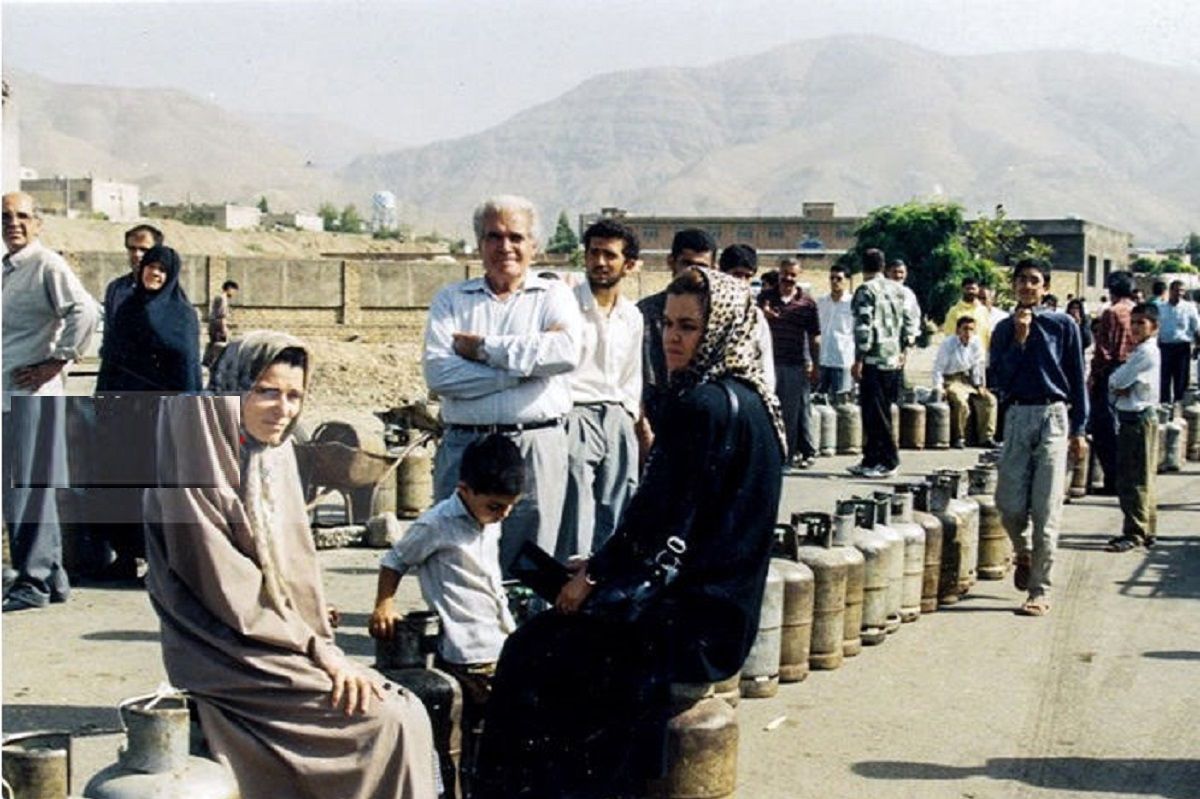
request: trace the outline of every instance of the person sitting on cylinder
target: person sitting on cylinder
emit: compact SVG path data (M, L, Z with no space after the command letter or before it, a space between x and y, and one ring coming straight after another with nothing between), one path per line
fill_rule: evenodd
M996 397L986 388L986 357L980 340L976 335L976 322L973 316L963 315L957 319L955 335L946 338L940 346L935 359L932 375L933 389L944 390L951 412L951 437L954 448L963 448L968 438L984 447L996 447L995 438L997 407ZM974 427L970 424L973 415Z
M382 676L350 658L335 643L292 441L313 365L302 342L277 332L257 331L231 344L211 380L217 396L177 395L160 401L157 434L158 483L145 496L147 589L160 623L163 661L170 683L192 695L211 751L233 769L242 799L322 796L367 799L427 799L436 795L432 730L427 713L416 695L385 683Z
M369 634L378 639L392 639L401 616L393 607L393 598L403 575L415 569L425 602L439 615L442 631L438 644L437 667L455 677L463 688L463 756L461 768L464 787L471 783L475 745L500 651L507 636L516 629L502 584L499 561L501 524L522 496L526 473L519 447L501 434L493 434L469 443L463 453L456 492L423 513L381 559L374 610L369 622Z
M642 480L615 534L589 559L572 563L573 573L558 595L555 610L536 615L509 638L500 657L480 750L476 799L527 797L601 797L641 795L645 779L663 774L670 683L714 683L739 671L756 636L779 500L786 441L777 398L765 383L756 344L757 315L749 285L708 268L682 270L667 290L662 340L670 382L668 398ZM674 559L675 576L635 608L618 600L620 587L640 584L650 561Z

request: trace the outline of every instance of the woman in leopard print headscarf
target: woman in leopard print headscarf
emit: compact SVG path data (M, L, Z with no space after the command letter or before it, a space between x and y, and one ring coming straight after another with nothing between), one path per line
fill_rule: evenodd
M669 684L717 682L739 671L756 635L779 499L785 447L777 400L765 385L755 337L756 316L746 287L714 270L685 271L668 288L662 340L672 389L643 478L615 534L568 581L556 601L557 612L541 613L510 637L499 662L480 755L480 797L597 797L641 795L644 779L661 773ZM588 598L594 586L623 585L641 570L647 558L664 551L670 537L686 543L676 578L636 622L617 620L589 611Z

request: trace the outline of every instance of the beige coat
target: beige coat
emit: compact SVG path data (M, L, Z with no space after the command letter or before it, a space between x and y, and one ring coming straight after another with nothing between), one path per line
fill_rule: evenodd
M161 487L146 491L148 591L161 621L164 664L172 683L194 695L212 752L232 766L244 799L284 797L323 799L435 798L433 744L428 716L416 697L391 685L368 714L348 717L331 706L329 665L350 662L332 639L315 550L307 521L291 440L273 448L247 443L240 429L240 397L178 396L162 400L158 424L158 458Z

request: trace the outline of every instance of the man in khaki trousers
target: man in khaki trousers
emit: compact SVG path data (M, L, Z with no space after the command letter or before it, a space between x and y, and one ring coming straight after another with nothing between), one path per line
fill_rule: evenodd
M972 316L960 316L956 324L956 334L943 340L936 356L933 371L933 388L944 390L950 409L952 442L954 447L961 448L968 442L986 447L993 447L997 415L997 398L985 386L986 364L985 354L980 340L976 335L976 321ZM974 425L970 425L972 414Z

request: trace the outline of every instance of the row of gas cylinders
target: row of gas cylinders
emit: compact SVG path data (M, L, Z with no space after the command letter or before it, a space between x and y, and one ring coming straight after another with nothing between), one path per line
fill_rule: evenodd
M950 408L939 392L908 391L900 405L891 405L891 427L894 441L898 447L909 449L948 449L951 445ZM822 456L862 453L863 437L861 409L850 393L836 395L832 400L823 395L814 395L810 410L810 426L814 445Z
M1184 461L1200 461L1200 391L1195 390L1188 395L1188 402L1182 405L1164 404L1158 407L1158 454L1157 473L1167 473L1181 471ZM1103 484L1104 480L1103 468L1094 450L1086 446L1081 457L1068 465L1069 475L1067 494L1068 499L1086 496L1091 488Z
M793 514L791 524L777 527L776 557L771 562L756 641L742 669L739 687L741 697L754 698L774 696L780 683L804 680L810 669L833 670L868 646L880 646L904 624L959 601L978 580L1003 580L1012 562L1012 548L994 503L996 472L991 453L985 453L978 466L967 471L939 470L922 482L898 485L892 493L880 492L839 502L835 513L810 512Z

